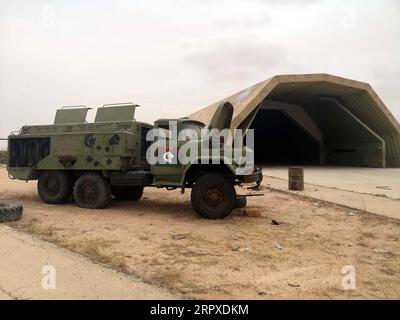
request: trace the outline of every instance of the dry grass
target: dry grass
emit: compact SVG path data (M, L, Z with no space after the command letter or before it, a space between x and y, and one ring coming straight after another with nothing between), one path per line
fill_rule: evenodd
M22 222L9 224L13 227L17 229L36 236L43 240L44 240L54 243L86 257L94 261L111 266L116 269L122 270L127 268L124 258L121 254L115 253L111 248L115 241L106 240L101 238L81 240L79 241L69 239L62 236L62 230L56 228L51 226L42 226L37 219L30 219Z

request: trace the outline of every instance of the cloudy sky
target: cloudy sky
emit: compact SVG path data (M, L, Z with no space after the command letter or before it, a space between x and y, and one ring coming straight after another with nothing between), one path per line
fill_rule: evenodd
M102 1L76 0L64 1L0 0L0 137L6 137L10 131L19 129L22 125L52 123L56 108L65 105L101 106L106 103L131 101L142 106L136 113L139 120L151 122L158 118L185 116L196 110L275 74L296 73L329 73L371 83L393 114L400 120L400 0L246 0L130 0Z

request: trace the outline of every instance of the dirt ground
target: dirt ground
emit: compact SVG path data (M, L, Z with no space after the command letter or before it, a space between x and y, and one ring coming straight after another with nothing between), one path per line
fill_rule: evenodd
M16 202L24 205L24 218L11 226L32 233L96 260L137 275L148 283L159 284L191 298L206 299L400 299L400 222L319 202L265 189L262 197L249 198L249 206L257 209L262 213L260 218L245 217L240 209L223 221L209 221L201 219L191 209L189 191L183 196L177 191L147 188L142 200L136 203L114 201L111 207L105 210L87 210L79 208L72 203L56 206L43 204L37 196L35 182L8 181L5 168L0 168L0 197L2 201ZM355 266L356 273L356 290L346 291L340 286L344 275L340 271L347 265ZM279 221L281 225L272 225L272 219Z

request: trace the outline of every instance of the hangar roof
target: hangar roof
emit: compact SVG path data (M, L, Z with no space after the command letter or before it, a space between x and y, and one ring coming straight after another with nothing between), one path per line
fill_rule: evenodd
M232 124L232 128L241 128L245 129L249 126L261 103L265 99L289 103L293 103L306 107L318 105L320 102L318 98L325 97L335 98L337 100L376 133L386 141L388 165L400 166L400 125L370 85L366 83L326 74L303 74L301 75L278 75L254 85L207 107L189 116L190 118L198 120L208 124L218 105L223 101L230 101L234 107L234 112Z

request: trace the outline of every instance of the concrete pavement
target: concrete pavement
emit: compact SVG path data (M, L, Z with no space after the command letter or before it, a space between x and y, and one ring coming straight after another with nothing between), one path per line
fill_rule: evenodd
M35 238L30 235L17 231L7 226L0 224L0 300L9 299L179 299L179 297L163 289L145 283L140 279L127 275L93 262L79 255L50 243ZM55 289L50 288L55 284ZM50 267L43 269L46 265Z
M341 167L333 166L304 166L305 178L305 182L309 184L359 193L383 196L398 200L400 199L400 168L389 168L385 169L371 168ZM288 168L281 166L266 166L263 171L264 175L287 180L288 176Z
M380 169L336 167L305 167L305 190L301 192L294 192L288 191L288 169L284 167L268 167L263 170L264 177L263 185L273 189L292 193L332 203L367 212L391 218L400 220L400 169Z

